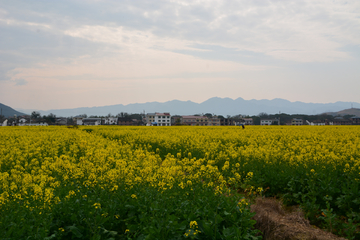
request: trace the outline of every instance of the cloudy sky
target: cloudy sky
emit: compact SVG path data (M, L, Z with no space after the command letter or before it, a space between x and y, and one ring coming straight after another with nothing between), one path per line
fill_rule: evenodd
M360 102L360 0L240 0L236 1L216 0L152 0L64 0L60 1L40 0L0 0L0 102L18 109L37 109L42 110L150 102L154 101L163 102L176 99L189 100L200 103L212 97L223 97L251 99L268 99L281 98L293 101L324 103L340 101Z

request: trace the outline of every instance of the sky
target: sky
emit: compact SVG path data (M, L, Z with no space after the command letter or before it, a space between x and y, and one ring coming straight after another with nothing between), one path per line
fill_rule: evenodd
M164 102L176 99L200 103L212 97L222 97L250 99L267 99L282 98L294 102L332 103L337 101L360 102L360 0L212 0L153 0L64 0L60 1L38 0L0 0L0 102L16 109L32 109L43 110L153 102Z

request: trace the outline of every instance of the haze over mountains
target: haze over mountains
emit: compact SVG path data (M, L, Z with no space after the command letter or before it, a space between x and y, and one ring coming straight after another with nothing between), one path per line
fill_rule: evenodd
M0 102L0 106L1 112L0 110L0 115L2 115L6 117L12 117L16 114L18 116L24 115L25 113L17 111L10 107L1 103Z
M350 102L318 103L290 102L290 101L278 98L271 100L245 100L241 98L236 99L213 97L201 103L197 103L190 101L184 101L174 100L161 103L157 102L137 103L125 105L121 104L97 107L85 107L70 109L60 109L40 111L41 115L47 115L51 113L56 115L65 117L74 116L81 114L104 116L108 115L110 113L115 115L121 112L133 113L166 112L170 112L171 115L188 115L206 113L211 113L224 116L231 115L231 116L239 114L246 115L257 115L263 112L270 114L278 113L315 115L327 112L337 112L345 109L354 108L360 108L360 103ZM32 110L18 109L20 111L30 114Z

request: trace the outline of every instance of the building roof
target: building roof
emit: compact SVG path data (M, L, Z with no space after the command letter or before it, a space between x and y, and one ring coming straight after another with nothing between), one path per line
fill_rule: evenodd
M183 119L186 118L184 119L188 118L186 119L197 118L205 118L203 119L207 118L206 119L208 118L205 116L196 116L192 115L190 116L182 116Z
M170 116L170 113L156 113L158 112L154 113L158 116Z

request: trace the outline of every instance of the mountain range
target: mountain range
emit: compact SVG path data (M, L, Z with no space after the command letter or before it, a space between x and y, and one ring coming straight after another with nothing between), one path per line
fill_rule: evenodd
M133 113L166 112L170 112L171 115L189 115L207 113L226 116L229 115L233 116L239 114L252 116L261 113L273 114L278 113L315 115L327 112L337 112L344 109L355 108L360 108L360 103L348 102L322 103L317 103L291 102L287 100L278 98L271 100L245 100L241 98L236 99L213 97L201 103L197 103L190 101L185 101L175 100L164 102L154 102L127 104L127 105L120 104L107 106L95 107L85 107L69 109L58 109L42 111L39 111L41 115L47 115L51 113L55 114L57 116L67 117L82 114L102 116L106 116L110 113L115 115L121 112ZM30 114L31 110L22 109L21 111Z
M10 117L14 117L15 113L18 117L19 116L25 115L25 113L17 111L14 109L8 106L1 103L0 104L0 115L2 115L7 118Z

